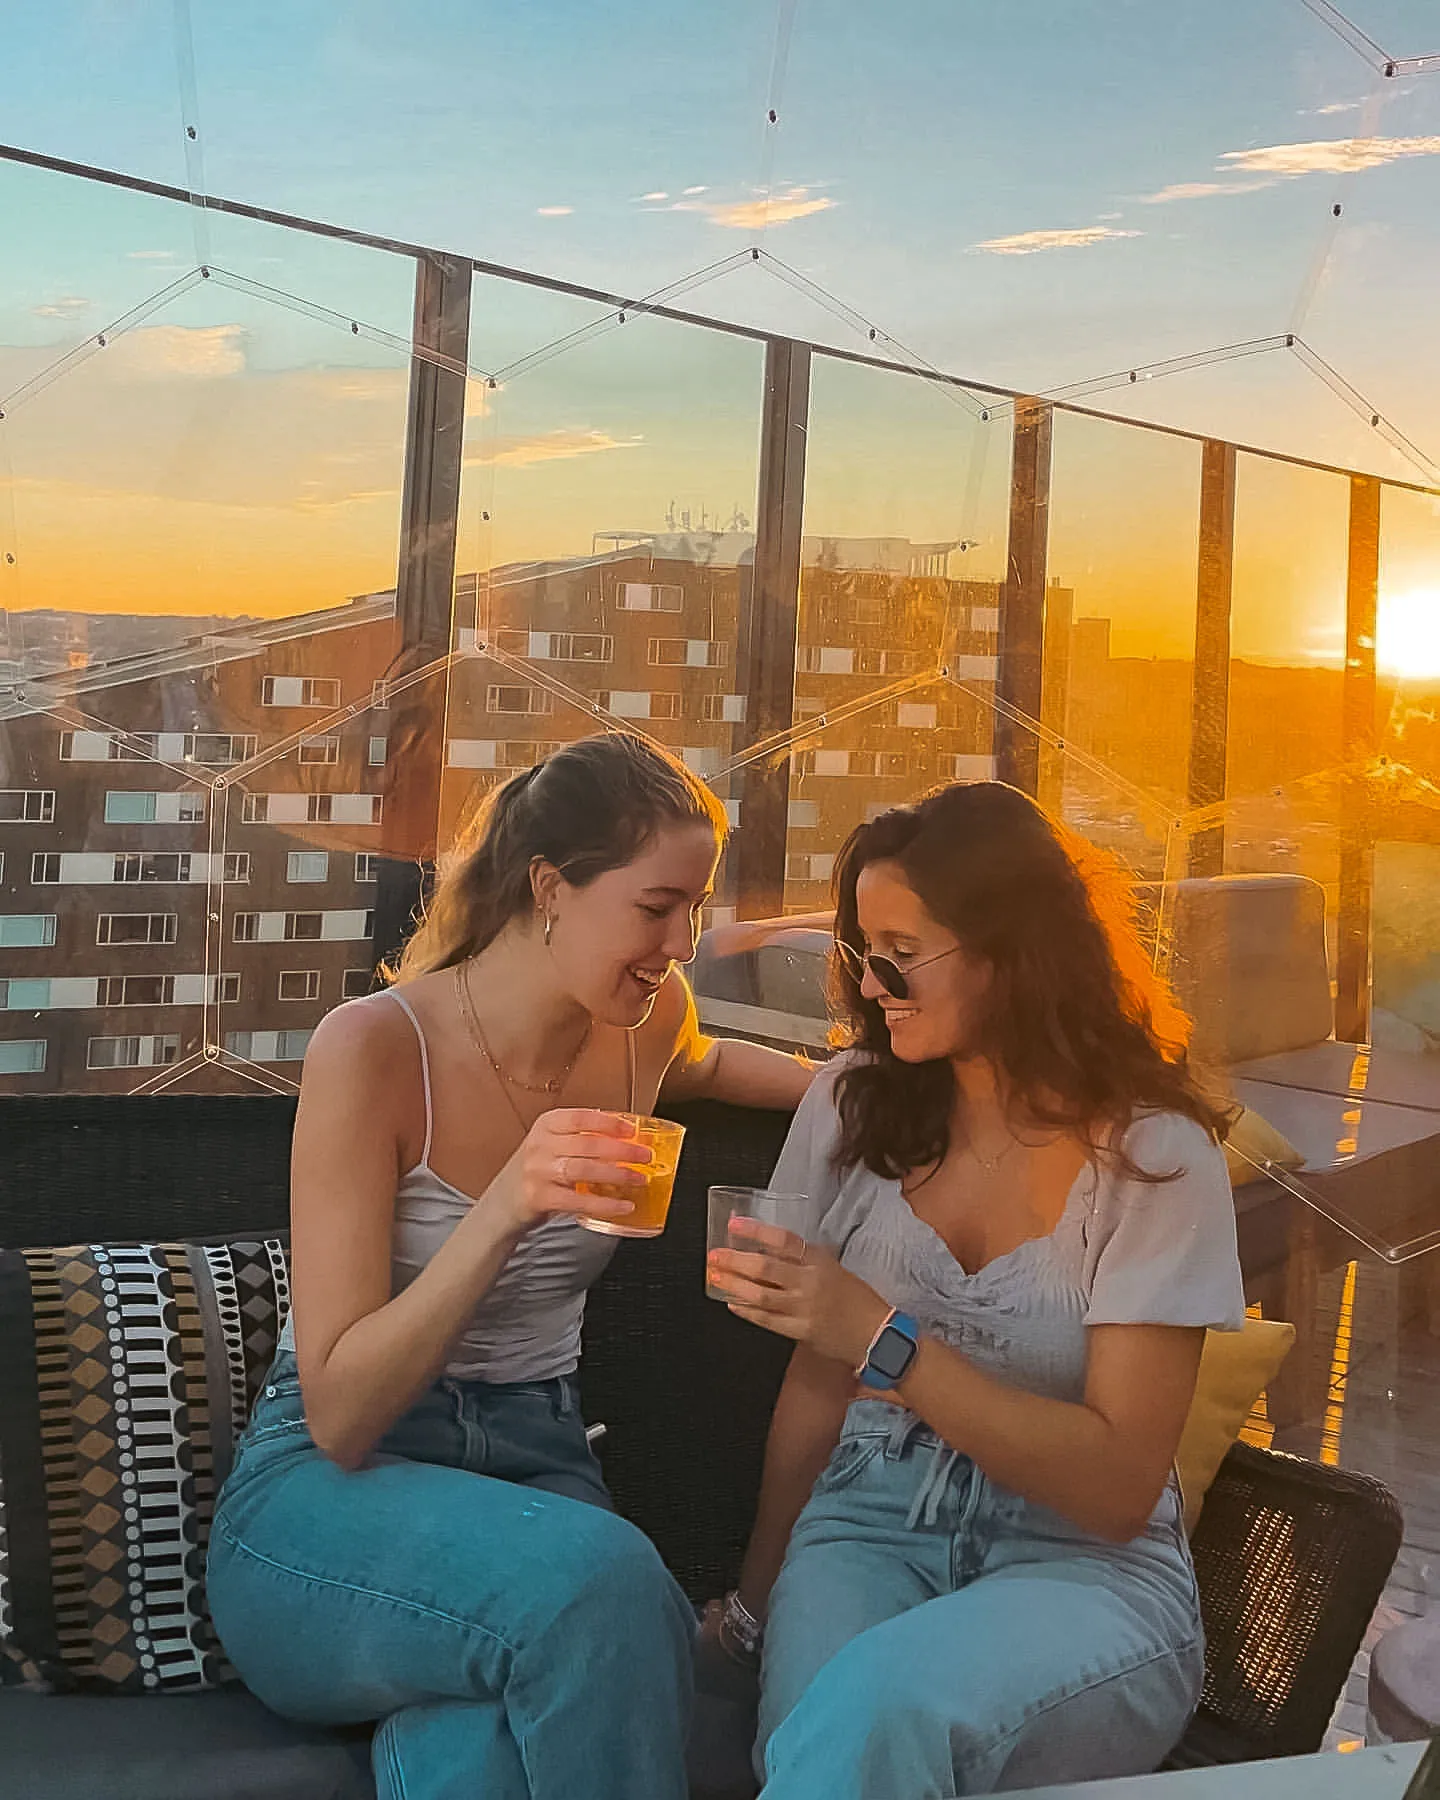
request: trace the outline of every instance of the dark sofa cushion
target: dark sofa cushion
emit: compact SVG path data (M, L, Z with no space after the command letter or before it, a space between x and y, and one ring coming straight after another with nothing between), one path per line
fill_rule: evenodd
M279 1238L198 1246L167 1243L0 1251L0 1683L30 1687L139 1693L209 1687L231 1678L209 1618L204 1581L210 1523L234 1444L272 1357L289 1294L284 1243Z
M369 1760L369 1728L338 1733L291 1724L278 1718L241 1688L217 1692L131 1699L82 1695L60 1698L16 1692L0 1694L0 1764L5 1794L26 1800L375 1800Z

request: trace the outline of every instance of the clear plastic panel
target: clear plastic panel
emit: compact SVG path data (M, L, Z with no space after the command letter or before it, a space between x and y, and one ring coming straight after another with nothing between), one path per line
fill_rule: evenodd
M0 983L5 999L0 1087L8 1091L104 1091L229 1083L226 1032L285 1033L301 1013L254 964L258 951L229 936L231 911L291 912L290 849L325 835L334 796L378 794L392 772L384 729L366 721L376 683L394 670L396 574L415 267L409 260L234 220L220 238L236 269L188 266L189 208L6 165L0 180L15 205L48 218L28 308L8 306L0 353L3 580L0 620ZM355 912L353 859L310 881L307 910ZM321 1009L343 997L343 971L326 966ZM352 330L341 299L349 296L369 329ZM389 846L378 823L364 847L379 855ZM413 832L395 832L395 854L406 855ZM434 774L426 808L433 843ZM296 790L313 813L295 816ZM308 295L283 285L298 274Z
M1041 797L1070 821L1120 847L1117 826L1089 797L1097 764L1177 818L1187 808L1199 542L1201 445L1193 442L1057 412L1054 419L1049 525L1045 722L1062 736L1070 752L1063 791L1052 779L1043 783ZM1147 873L1156 874L1153 856L1146 855ZM1053 752L1045 764L1054 773Z
M1010 425L971 393L923 378L879 371L820 356L812 366L795 685L796 738L791 765L785 909L804 913L826 895L833 858L852 828L886 806L905 802L936 783L993 769L993 694L1009 500Z
M558 744L607 726L638 730L679 753L699 774L712 779L750 738L742 660L753 569L763 356L749 339L566 299L478 276L473 287L471 369L466 426L455 638L447 720L440 837L443 848L457 841L483 792Z

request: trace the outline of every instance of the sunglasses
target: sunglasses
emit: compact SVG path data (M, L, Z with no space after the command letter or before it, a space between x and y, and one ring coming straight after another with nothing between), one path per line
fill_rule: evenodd
M902 968L893 958L873 953L861 953L848 943L835 938L835 949L847 973L860 985L867 969L892 999L905 1000L911 997L909 976L916 971L957 953L961 946L955 946Z

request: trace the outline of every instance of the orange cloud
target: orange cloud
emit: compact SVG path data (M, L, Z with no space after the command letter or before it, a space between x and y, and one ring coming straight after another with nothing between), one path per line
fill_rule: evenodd
M1216 167L1219 175L1258 175L1258 180L1210 180L1172 184L1153 194L1140 197L1148 204L1250 193L1309 174L1347 175L1415 157L1440 155L1440 136L1372 137L1302 142L1221 153ZM1321 108L1325 112L1341 111L1344 107Z
M1142 201L1147 204L1161 204L1173 201L1256 192L1275 184L1270 180L1247 182L1194 182L1173 184L1151 195L1141 196Z
M1440 154L1440 136L1415 136L1388 138L1374 137L1315 141L1223 153L1220 165L1238 170L1268 174L1284 179L1314 173L1344 174L1362 171L1400 160Z
M1006 255L1025 255L1057 249L1082 248L1112 240L1137 237L1144 234L1134 229L1118 229L1103 224L1083 228L1038 230L983 241L971 247L991 254Z
M699 213L723 228L748 231L763 230L766 226L783 224L830 209L838 203L831 197L813 194L808 186L795 186L764 198L730 202L704 201L693 198L685 198L672 203L666 210ZM708 191L704 187L685 189L686 195L697 195Z
M110 372L127 379L146 380L170 377L210 379L233 377L246 371L245 327L232 323L198 327L161 325L138 328L112 339L103 352Z
M31 308L32 314L39 317L69 320L81 316L96 304L86 297L71 295L63 295L52 301L38 304Z
M526 466L556 460L562 460L633 447L644 441L639 436L621 439L597 429L586 430L570 428L522 438L501 436L479 444L463 458L465 466Z

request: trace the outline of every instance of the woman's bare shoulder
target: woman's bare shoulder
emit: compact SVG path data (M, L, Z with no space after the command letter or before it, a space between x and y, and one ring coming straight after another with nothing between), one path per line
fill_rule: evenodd
M393 1081L396 1060L414 1040L414 1029L402 1008L385 992L379 992L346 1002L326 1014L314 1031L305 1054L304 1086L327 1085L335 1079L364 1082L367 1087Z

